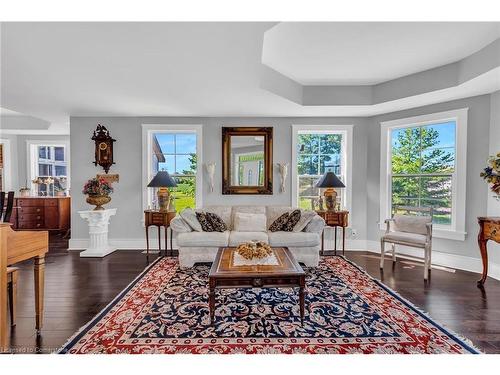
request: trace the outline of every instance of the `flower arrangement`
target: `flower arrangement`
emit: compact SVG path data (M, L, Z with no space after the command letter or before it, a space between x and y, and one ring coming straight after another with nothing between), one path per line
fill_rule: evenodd
M248 260L251 260L255 258L260 259L264 258L272 254L272 250L270 246L266 243L260 241L256 242L252 241L251 242L243 243L237 247L236 252L244 258Z
M500 198L500 152L495 155L490 157L488 160L488 166L479 174L483 179L487 181L487 183L491 185L491 189L497 196L497 198Z
M87 181L84 186L82 192L83 194L92 195L97 195L106 196L113 193L113 189L110 183L104 179L100 178L92 178Z

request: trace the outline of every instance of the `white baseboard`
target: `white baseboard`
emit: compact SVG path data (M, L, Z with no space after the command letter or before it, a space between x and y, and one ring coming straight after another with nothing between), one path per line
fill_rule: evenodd
M476 258L442 252L433 250L432 255L432 263L436 265L482 274L482 262L480 258ZM380 254L380 243L376 241L353 239L346 239L346 248L350 251L367 251L373 253ZM137 239L109 239L110 246L122 250L141 250L146 249L146 241L144 237ZM69 250L85 250L88 246L89 239L70 239L69 244ZM398 246L397 253L407 255L413 257L422 258L422 250L402 246ZM500 281L500 264L490 262L488 276ZM158 248L158 242L150 239L150 249L154 250ZM325 241L325 249L333 249L333 241ZM173 243L173 249L177 248L175 237ZM162 249L166 246L162 237ZM337 250L341 249L341 246L337 246Z

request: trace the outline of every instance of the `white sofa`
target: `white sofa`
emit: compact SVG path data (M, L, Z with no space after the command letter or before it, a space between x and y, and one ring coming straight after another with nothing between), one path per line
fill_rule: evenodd
M282 231L274 232L267 231L263 232L245 232L232 230L234 217L237 212L263 214L267 217L267 229L275 219L285 212L294 210L290 207L276 206L208 206L198 211L212 212L220 216L230 230L223 232L196 232L178 215L171 221L170 225L175 234L179 253L179 263L182 268L192 267L196 262L214 262L219 247L230 246L236 246L243 242L253 240L264 241L274 247L287 246L297 261L312 267L317 266L319 261L319 253L321 245L321 234L325 225L324 220L316 214L302 232L286 232Z

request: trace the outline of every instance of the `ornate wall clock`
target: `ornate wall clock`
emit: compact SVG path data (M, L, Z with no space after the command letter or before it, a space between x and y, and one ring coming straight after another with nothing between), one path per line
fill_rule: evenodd
M98 124L97 128L95 130L91 139L95 141L95 158L94 165L100 165L104 170L106 174L108 173L110 168L112 164L115 164L113 160L113 144L116 140L111 137L108 130L102 125Z

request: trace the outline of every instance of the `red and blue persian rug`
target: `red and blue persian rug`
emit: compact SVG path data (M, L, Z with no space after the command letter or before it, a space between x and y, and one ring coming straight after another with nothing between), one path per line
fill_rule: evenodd
M160 258L152 264L100 313L77 333L60 349L59 353L233 353L259 354L264 353L329 353L333 354L354 353L479 353L470 343L445 329L394 292L342 257L323 258L318 268L306 268L307 278L306 318L301 326L296 290L280 288L258 289L230 289L218 291L214 325L210 324L208 305L208 279L209 265L198 265L190 269L180 270L175 258Z

